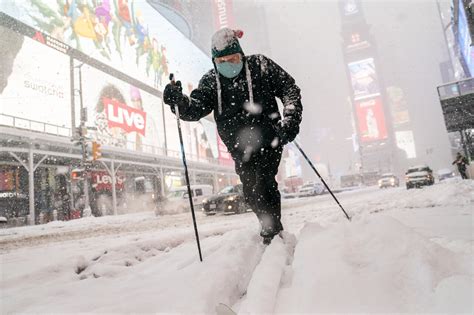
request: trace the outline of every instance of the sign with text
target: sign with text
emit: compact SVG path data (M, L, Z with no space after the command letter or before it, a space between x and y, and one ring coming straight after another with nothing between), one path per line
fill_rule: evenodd
M224 28L233 28L234 26L233 10L232 5L232 0L213 0L212 3L213 7L214 21L215 29L218 30Z
M127 133L136 132L144 136L145 136L146 118L146 112L135 108L130 107L126 105L115 100L103 97L103 102L106 109L108 124L109 128L117 127L122 129Z
M89 136L95 141L105 146L112 146L135 151L157 154L163 154L165 140L164 135L163 113L161 99L123 81L85 64L82 68L82 82L84 103L87 107L87 120L86 125L89 130ZM170 130L175 125L169 124ZM80 114L76 113L76 120Z
M110 175L105 171L95 171L91 173L91 175L92 187L97 191L111 191L112 189L112 179ZM124 188L125 177L121 175L117 175L116 178L116 182L115 187L120 190Z
M0 57L0 82L0 114L22 118L15 121L14 127L30 129L41 133L48 132L47 126L54 127L52 132L68 136L71 122L69 60L67 56L48 47L31 38L21 35L0 25L1 34L0 39L0 45L5 54Z

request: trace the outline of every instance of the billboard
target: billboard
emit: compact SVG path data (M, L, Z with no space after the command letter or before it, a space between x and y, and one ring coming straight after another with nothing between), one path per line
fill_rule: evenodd
M416 158L416 150L413 133L410 129L405 131L396 131L395 134L396 139L397 147L405 151L407 158L411 159L412 158Z
M233 163L234 163L231 155L228 151L226 146L221 139L219 135L217 136L218 140L218 145L219 157L218 157L220 166L221 165L233 165Z
M285 173L286 178L295 176L298 177L302 176L302 169L299 155L295 147L291 146L288 146L287 149L288 154L287 157L283 158L284 161Z
M387 132L381 97L381 96L366 100L355 101L355 106L357 118L359 134L361 142L368 142L386 139L387 137Z
M201 119L199 122L195 123L195 136L196 142L198 149L198 157L218 159L217 129L215 123L205 119Z
M197 83L200 78L212 65L210 59L179 31L144 0L60 0L56 1L38 0L19 1L15 6L10 5L8 1L1 1L0 10L13 17L47 34L95 59L123 72L138 80L161 90L167 82L168 73L173 71L183 83Z
M359 13L359 9L360 3L359 3L355 0L346 0L341 3L343 10L343 12L345 16L350 16Z
M232 0L212 0L212 5L214 20L214 25L216 30L224 28L234 28L234 22L233 9Z
M92 171L91 174L91 184L93 188L97 191L111 191L112 189L112 177L105 171ZM116 183L115 185L117 190L120 190L124 189L125 183L125 176L121 174L117 174L116 177Z
M372 58L368 58L366 59L349 63L348 66L355 100L358 100L375 96L380 95L380 90L378 84L377 76L375 68L374 59Z
M466 65L468 71L467 76L470 77L474 75L474 51L471 47L472 43L467 20L466 13L464 5L463 0L459 0L458 10L459 8L458 17L458 38L457 38L459 45L460 51L463 59Z
M46 46L32 39L13 32L1 25L0 45L4 54L0 59L1 79L2 83L0 90L1 123L11 125L4 115L8 115L24 119L15 121L15 127L26 128L41 132L57 133L66 136L70 135L71 119L70 85L69 74L69 57Z
M83 100L84 105L87 109L87 125L90 135L101 144L137 151L158 154L164 154L164 129L161 99L105 73L87 65L81 67L82 74Z
M390 106L393 125L396 129L402 128L410 123L410 116L408 110L408 105L402 88L395 86L390 86L385 90L387 91L388 99Z

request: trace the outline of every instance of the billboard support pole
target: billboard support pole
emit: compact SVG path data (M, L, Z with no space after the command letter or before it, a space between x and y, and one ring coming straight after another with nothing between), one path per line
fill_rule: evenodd
M76 136L76 130L75 119L76 121L75 114L75 105L74 78L74 60L72 56L70 56L70 87L71 101L70 99L71 105L71 137L74 139Z
M122 165L121 163L119 164L117 168L115 168L115 163L113 157L111 160L111 165L109 169L108 165L104 162L100 161L102 165L103 165L110 177L112 182L111 190L112 192L112 201L113 205L112 206L114 215L117 215L117 206L116 185L116 180L117 182L116 174L119 169Z
M162 167L160 167L160 172L161 188L161 192L163 198L165 195L165 185L164 172Z
M113 211L114 215L117 215L117 205L116 186L116 173L114 159L112 159L111 163L111 167L110 172L111 170L112 188L112 193Z
M29 184L29 216L30 220L29 224L31 225L35 225L35 216L34 195L34 157L32 147L30 144L28 155L28 160L29 166L28 164Z
M161 98L162 112L163 127L164 141L165 156L168 156L168 152L167 137L166 126L165 111L163 98Z
M35 215L34 192L34 173L37 168L45 159L49 157L48 155L44 155L38 162L35 166L34 161L34 156L32 144L29 145L28 152L28 165L17 155L13 151L8 153L15 158L26 170L28 173L29 179L28 183L29 193L29 222L27 222L31 225L35 225Z
M87 118L84 111L83 101L82 78L82 66L85 64L83 63L75 67L79 69L79 87L80 109L81 109L80 114L80 132L82 140L81 142L82 154L82 158L81 163L84 170L84 191L85 205L83 211L87 213L91 213L90 202L89 194L88 175L89 168L87 164L87 154L86 131L85 124Z

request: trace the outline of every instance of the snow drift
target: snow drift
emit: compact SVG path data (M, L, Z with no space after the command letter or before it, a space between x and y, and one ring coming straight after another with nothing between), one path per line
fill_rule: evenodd
M471 271L469 265L469 257L453 253L416 233L393 218L377 215L357 222L324 228L315 223L307 224L302 230L296 250L293 265L293 278L290 287L281 289L278 296L276 309L278 313L335 313L438 312L463 312L470 313L472 309ZM452 304L443 302L456 296L456 303ZM454 291L448 291L445 286Z

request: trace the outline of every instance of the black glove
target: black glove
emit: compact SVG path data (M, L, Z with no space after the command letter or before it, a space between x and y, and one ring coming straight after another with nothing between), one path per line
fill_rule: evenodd
M276 132L279 139L281 145L285 145L290 142L293 141L299 132L299 125L297 124L292 124L292 121L287 119L283 119L285 120L280 121L278 125L276 127Z
M177 80L177 82L173 84L174 83L167 84L164 90L163 95L163 99L165 104L172 106L172 110L174 106L179 104L179 103L183 98L181 82Z

